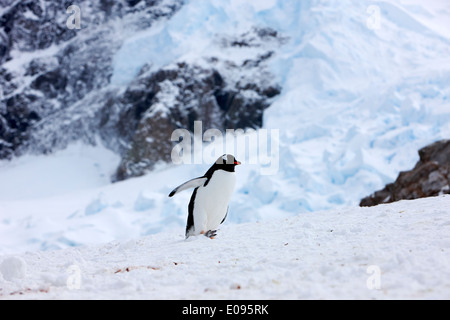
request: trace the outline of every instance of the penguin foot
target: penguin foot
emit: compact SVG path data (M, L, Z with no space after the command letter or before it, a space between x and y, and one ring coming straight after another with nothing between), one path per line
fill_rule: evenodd
M205 233L204 232L204 236L205 236L211 239L215 239L214 238L217 234L217 230L211 230L209 231Z

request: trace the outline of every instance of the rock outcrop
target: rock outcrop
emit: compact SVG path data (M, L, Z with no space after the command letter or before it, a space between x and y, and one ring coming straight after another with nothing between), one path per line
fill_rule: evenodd
M130 82L122 84L113 83L115 57L129 35L138 32L145 32L164 20L169 21L184 5L184 1L170 0L101 1L97 2L82 0L77 2L82 14L81 30L69 29L65 24L70 15L66 11L69 3L62 2L25 0L17 2L8 1L0 6L0 159L7 159L27 153L50 153L78 140L91 144L100 142L121 156L122 160L112 180L121 180L145 174L158 161L169 162L173 144L170 140L171 134L177 128L192 130L194 121L201 120L205 129L261 128L264 111L281 90L268 70L268 63L285 40L275 29L253 27L243 34L232 35L218 34L215 45L222 50L240 50L242 62L212 55L202 57L196 61L177 60L156 69L151 58Z
M168 19L176 13L182 5L180 1L164 0L130 1L94 1L80 0L75 4L81 9L81 30L68 28L66 22L72 15L66 11L71 2L49 0L37 1L31 0L0 2L0 159L7 159L30 151L38 153L48 152L54 148L64 148L66 145L60 145L56 142L69 139L74 140L79 138L77 129L77 136L67 137L57 137L52 144L30 143L36 127L46 126L49 132L51 127L58 128L56 113L62 115L67 123L73 106L92 94L96 94L109 85L112 72L113 57L124 40L117 36L114 22L121 20L123 29L140 30L150 27L159 20ZM57 135L66 135L71 133L66 131Z
M362 200L359 206L367 207L385 203L389 203L402 200L410 200L420 198L436 196L444 194L450 194L450 140L443 140L435 143L424 148L419 151L420 159L413 170L405 172L401 172L399 176L395 182L387 185L384 189L376 192L372 195Z
M182 63L178 63L153 73L145 73L139 76L129 87L120 99L120 121L114 124L120 137L124 141L128 141L127 148L122 151L124 155L114 180L122 180L132 176L140 176L153 167L154 163L158 161L170 162L173 145L170 140L172 132L178 128L184 128L194 132L194 121L201 120L205 129L216 128L220 130L231 129L258 128L262 126L263 112L270 104L271 98L281 92L278 87L254 82L248 83L232 83L232 79L225 79L215 67L217 63L213 62L208 68Z

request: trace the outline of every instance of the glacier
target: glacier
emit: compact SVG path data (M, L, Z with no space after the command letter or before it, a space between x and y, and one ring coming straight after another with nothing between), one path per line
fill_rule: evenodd
M441 1L373 1L369 3L378 9L379 17L374 17L368 3L360 1L282 0L247 1L241 0L191 1L183 1L182 7L169 19L160 21L156 27L133 34L125 32L119 36L127 38L114 55L111 81L114 86L127 85L146 64L154 71L181 62L203 66L213 56L241 64L259 49L254 47L224 50L220 39L244 34L253 28L270 28L282 35L283 42L268 47L277 47L275 55L267 62L269 70L281 87L281 93L264 113L263 128L279 130L279 170L273 175L261 176L261 163L244 165L238 172L238 184L230 208L229 223L240 223L294 216L303 213L357 205L363 197L393 181L400 171L409 169L418 161L417 150L430 143L450 136L450 26L450 6ZM173 200L165 199L169 191L180 183L203 174L210 165L184 165L159 164L145 176L109 185L105 178L119 161L98 142L99 159L84 149L68 157L65 152L0 162L0 181L27 181L27 189L18 184L0 186L6 193L0 199L0 253L29 250L52 249L131 238L166 231L184 226L187 214L188 194ZM93 171L90 177L73 173L67 182L60 182L61 174L66 172L65 166L48 168L47 163L56 159L75 169ZM28 170L46 170L45 180L52 186L46 193L41 176L27 175ZM219 70L230 78L243 76L218 64ZM378 19L379 25L369 25L373 18ZM69 187L58 190L56 183ZM42 197L31 196L34 191Z

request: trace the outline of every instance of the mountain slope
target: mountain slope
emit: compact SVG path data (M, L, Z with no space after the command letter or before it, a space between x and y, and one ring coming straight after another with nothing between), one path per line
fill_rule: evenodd
M363 2L289 1L264 0L257 3L241 0L215 1L190 1L160 0L93 4L87 1L79 2L83 15L82 30L69 30L64 26L68 15L63 6L44 1L37 4L32 1L6 3L0 12L6 28L2 33L6 46L1 59L0 80L3 92L0 96L0 157L5 158L29 152L48 153L67 147L76 140L95 145L99 140L123 158L117 172L112 175L115 181L148 173L158 161L170 162L170 133L177 128L192 129L193 120L203 120L206 128L226 129L267 127L280 130L280 176L270 179L273 184L289 182L294 194L302 194L300 201L288 194L278 194L287 211L309 211L358 202L361 198L395 179L398 172L412 166L417 161L416 150L450 135L448 105L450 70L447 58L450 52L450 32L448 28L449 5L437 1L427 6L403 1L374 3L378 17ZM48 39L44 36L51 26L59 28ZM256 187L250 181L246 189Z
M441 32L436 32L429 28L416 17L428 14L428 19L438 23L439 12L448 14L448 5L441 3L443 8L433 11L427 6L416 6L414 10L403 2L381 1L372 3L379 11L380 24L375 28L369 28L373 13L368 10L368 4L360 1L331 3L319 1L301 1L302 5L295 6L295 1L287 2L295 17L299 18L278 24L285 34L293 40L283 49L279 56L284 58L276 66L281 74L283 93L265 114L265 127L280 129L280 173L272 179L281 184L289 184L290 194L284 193L283 203L301 210L319 210L345 204L357 203L368 194L395 180L399 172L412 168L418 159L417 150L431 143L446 138L450 135L449 91L447 84L450 78L450 67L446 58L450 52L450 31L442 20ZM275 8L270 16L278 18L277 13L287 15L281 8Z
M355 208L303 214L296 217L268 222L223 226L214 241L201 236L184 240L182 227L152 236L102 245L45 252L32 252L17 256L0 256L0 299L256 299L449 299L449 294L450 222L446 208L450 207L450 197L444 196L366 208Z
M170 140L171 132L179 128L192 129L194 120L204 121L206 127L213 127L220 130L240 128L258 128L262 126L263 112L281 91L267 67L267 63L282 44L284 38L273 29L251 25L232 34L219 28L200 42L183 21L194 5L178 0L100 2L80 1L76 6L81 13L80 29L71 29L65 25L72 17L63 3L55 4L51 1L27 1L0 3L1 39L6 50L0 50L0 159L9 159L29 153L44 154L67 148L69 144L79 141L94 145L100 141L123 158L116 174L111 176L114 181L142 175L153 169L158 161L169 162L173 144ZM195 54L198 48L207 46L214 49ZM197 14L195 23L204 20Z

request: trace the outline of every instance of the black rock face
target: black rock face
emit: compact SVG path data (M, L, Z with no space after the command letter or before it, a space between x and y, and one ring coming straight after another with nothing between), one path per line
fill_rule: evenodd
M235 129L258 128L262 126L262 116L264 111L270 104L270 95L275 91L279 93L279 89L275 87L271 88L245 89L232 84L214 69L214 65L207 69L183 63L179 63L154 73L142 75L131 84L120 99L121 106L117 108L122 110L119 116L120 121L115 124L117 131L124 141L129 141L129 147L124 153L123 160L118 170L116 179L121 180L131 176L139 176L150 170L157 161L171 162L171 152L173 145L170 140L172 132L179 128L184 128L194 132L194 121L202 121L203 128L215 128L220 130ZM247 92L251 90L252 98L246 98Z
M378 204L389 203L402 200L409 200L446 194L450 194L450 140L443 140L419 150L420 160L412 171L401 172L395 183L387 185L384 189L376 192L372 195L362 200L360 205L363 207L377 206Z
M94 1L80 0L75 4L81 8L81 29L69 29L65 23L71 14L65 10L73 3L66 1L5 1L1 2L0 32L0 159L7 159L27 153L50 153L78 140L93 144L100 142L123 157L113 181L146 174L159 161L169 162L173 144L170 140L171 134L177 128L193 129L194 121L202 121L205 128L229 129L262 127L264 111L281 90L268 70L268 64L284 40L277 31L266 28L253 28L242 35L218 37L218 42L225 49L241 50L256 49L240 64L211 56L203 57L201 63L177 61L156 70L152 69L152 61L148 61L133 81L120 87L111 84L114 57L127 38L117 36L117 24L127 32L142 31L152 27L157 22L170 19L183 5L183 1L173 0Z

